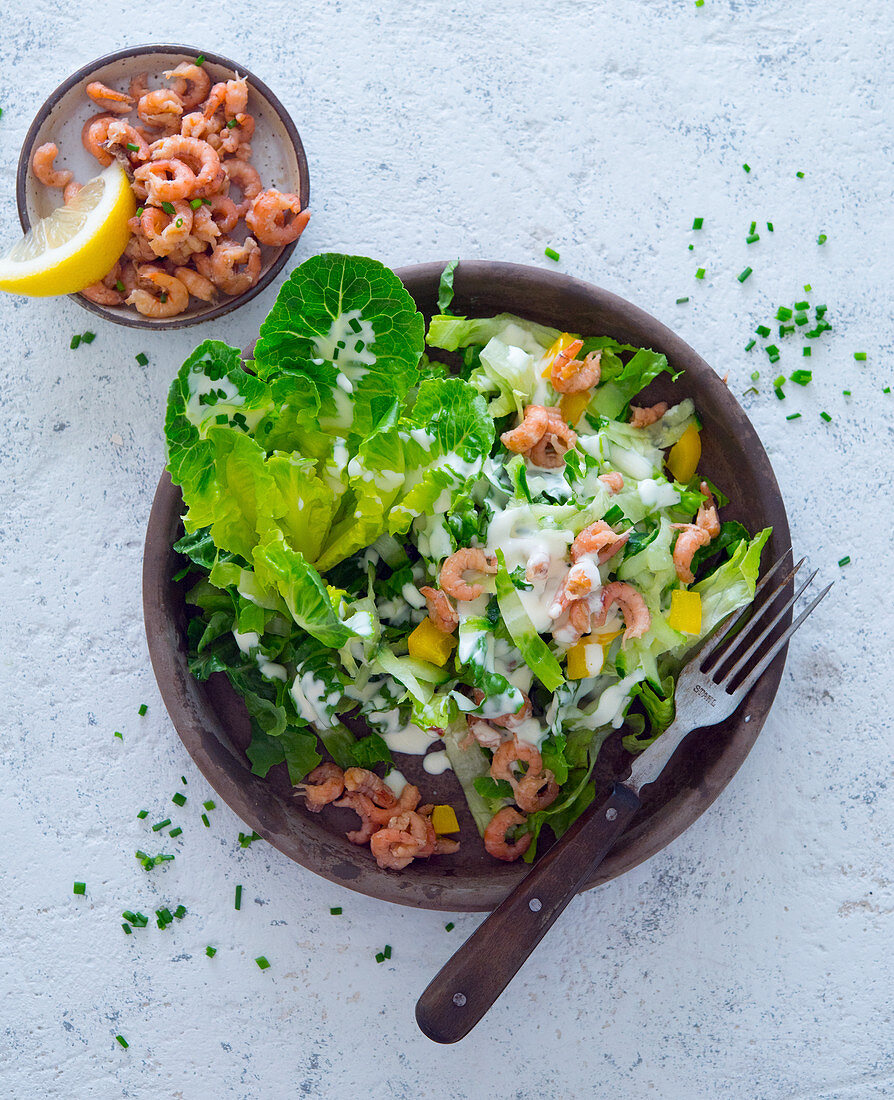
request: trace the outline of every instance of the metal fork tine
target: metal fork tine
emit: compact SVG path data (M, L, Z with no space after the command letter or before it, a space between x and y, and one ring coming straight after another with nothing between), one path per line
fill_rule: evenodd
M755 600L783 564L791 551L789 547L757 583L753 599L733 619L732 615L724 621L698 652L699 667L705 671L705 660L712 655L717 648L731 636L753 610ZM785 578L774 590L763 605L768 606L779 592L798 571L806 559L802 558Z
M728 661L736 657L735 663L727 669L722 678L717 682L723 686L729 685L734 677L747 663L753 656L761 644L768 636L789 609L802 595L818 574L816 569L807 579L800 589L795 592L754 640L748 646L742 654L737 656L741 646L734 646L735 652L731 651L726 654L724 659ZM766 602L749 625L749 629L756 624L763 623L763 613L770 605Z
M788 640L825 597L833 586L833 582L825 587L819 594L801 613L774 644L744 681L736 690L733 696L736 700L740 700L747 694Z

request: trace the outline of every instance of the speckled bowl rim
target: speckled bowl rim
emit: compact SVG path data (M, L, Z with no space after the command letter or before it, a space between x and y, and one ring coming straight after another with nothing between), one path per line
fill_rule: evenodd
M180 737L197 766L225 802L251 828L300 865L333 882L366 895L409 906L445 911L487 911L494 908L523 878L528 868L522 863L501 864L489 874L428 864L414 875L380 871L367 852L325 832L312 814L302 815L300 828L267 783L242 766L235 777L227 770L226 761L244 755L232 745L227 729L188 670L184 639L177 620L178 597L171 579L174 556L171 546L180 525L183 499L165 471L159 481L148 524L143 563L143 608L150 657L164 703ZM613 293L565 275L522 265L491 261L463 261L455 274L456 295L473 303L469 315L488 316L510 307L505 299L495 308L485 289L476 294L468 286L500 287L508 301L514 293L533 288L544 308L516 309L521 313L548 315L550 300L567 296L595 311L603 309L612 315L614 328L629 326L643 333L640 345L660 348L674 365L695 376L703 410L715 403L723 412L724 436L736 438L759 487L763 518L774 527L768 549L774 557L790 553L791 541L785 508L769 458L746 414L714 370L688 344L650 314ZM582 887L582 892L631 870L667 846L699 818L734 777L755 742L768 715L782 677L787 651L784 647L732 717L709 732L722 740L722 751L700 771L696 785L683 788L646 819L632 825ZM435 310L443 262L396 269L423 315ZM685 742L667 767L672 770ZM764 569L773 558L765 550Z
M202 56L211 63L225 67L248 78L253 89L263 96L278 115L293 145L298 165L301 207L307 210L310 194L307 158L301 138L293 120L278 98L267 85L246 68L221 55L189 46L172 44L145 44L115 51L89 62L70 76L53 91L39 110L27 132L18 161L16 181L16 197L19 220L25 234L32 228L27 214L26 189L32 149L40 129L60 99L83 79L107 64L137 56L162 53L193 58ZM216 319L247 303L269 286L278 275L297 246L297 240L283 247L281 253L250 290L196 316L155 321L149 321L136 314L132 317L121 317L75 293L68 296L83 308L112 323L152 331L178 329Z

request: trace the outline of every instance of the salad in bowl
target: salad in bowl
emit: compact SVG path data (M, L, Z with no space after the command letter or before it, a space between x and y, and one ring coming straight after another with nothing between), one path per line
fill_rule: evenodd
M445 272L438 312L428 326L396 275L374 260L328 253L305 261L283 286L249 360L219 341L205 341L188 357L171 387L166 424L169 473L183 493L185 534L177 541L189 609L190 672L201 680L222 672L245 701L253 732L247 754L255 774L285 765L298 798L314 813L333 805L354 809L360 825L347 838L369 847L380 867L398 871L418 859L449 855L458 847L456 806L431 804L399 771L402 754L419 754L429 775L453 769L488 854L501 861L534 859L542 828L559 837L594 798L593 770L606 737L624 726L623 748L634 754L651 744L673 720L675 678L690 647L752 597L769 528L752 535L740 523L720 520L726 497L700 471L699 414L690 399L655 404L638 395L669 366L664 354L591 333L565 332L510 315L469 319L449 313L452 271Z

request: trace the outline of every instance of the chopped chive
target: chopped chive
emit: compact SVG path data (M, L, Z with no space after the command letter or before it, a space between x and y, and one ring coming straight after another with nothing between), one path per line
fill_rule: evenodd
M201 207L202 203L202 198L191 199L189 204L192 210L196 210Z
M138 711L139 716L145 716L148 710L148 705L144 703L139 706Z
M693 251L694 251L694 244L690 243L688 246L688 250Z
M77 348L80 344L81 340L81 336L77 334L72 336L70 343L70 349L73 350Z
M857 361L865 361L867 358L867 353L863 352L854 352L854 359Z
M778 400L784 400L786 396L784 392L780 387L776 387L774 392Z
M145 859L150 858L146 854L140 850L136 850L135 856L139 859Z
M355 334L360 332L362 328L361 324L357 318L352 317L349 321L349 326Z
M157 924L159 929L163 930L173 922L173 916L167 907L163 907L162 909L156 910Z
M696 217L693 221L692 230L701 230L703 226L704 221L704 217Z
M695 278L700 280L704 279L705 273L705 268L700 268L696 270Z
M770 328L763 325L758 325L755 330L758 335L765 338L770 335Z
M330 915L341 915L343 911L342 907L330 907Z
M217 951L215 947L208 945L205 949L206 954L209 958L213 958Z
M136 361L142 366L146 366L148 363L148 358L144 353L140 352L135 357Z
M266 970L271 965L265 956L259 956L254 960L259 968L262 970Z
M756 233L751 233L746 238L746 244L754 243L760 240L760 236Z
M139 152L139 146L131 143L126 143L126 149L133 152Z
M182 218L178 218L175 223L175 228L180 228L183 224L183 220Z
M805 357L810 357L812 354L812 349L808 346L804 346L802 349L802 355Z
M823 317L828 310L828 306L824 304L815 306L815 312L818 319Z
M832 418L827 412L823 411L820 413L820 417L827 422L831 422Z
M152 825L152 830L157 832L171 824L171 819L169 818Z
M206 814L204 812L201 816L201 819L206 828L210 828L210 822Z
M752 338L745 346L744 350L749 351L755 346L756 340Z
M187 785L187 780L185 776L181 776L181 780L184 785Z
M768 345L764 349L772 361L779 358L779 350L777 346L772 344Z
M776 319L783 321L790 319L793 315L793 311L787 307L784 306L780 306L775 315Z
M227 414L217 414L214 419L216 424L224 425L229 423L229 419Z
M455 923L453 922L448 922L445 926L445 930L449 932L450 931L452 931L455 927Z
M758 381L760 377L759 371L753 371L750 376L752 381Z
M705 0L695 0L695 5L698 9L699 8L705 5L704 4Z
M123 293L126 289L122 281L120 279L116 281L116 289L119 293Z
M377 963L381 963L385 960L385 956L383 952L378 952L375 956L375 960Z
M746 173L750 173L751 169L751 168L747 163L743 163L742 167L743 169Z
M177 805L182 807L186 803L187 799L186 796L179 792L176 792L172 797L171 801Z
M774 232L774 228L773 223L768 221L766 224L768 232Z
M144 207L139 207L136 211L136 215L137 217L141 217L144 212Z
M175 208L171 202L161 202L161 208L166 214L173 215L175 212Z
M756 228L756 221L753 221L750 223L749 234L753 234L755 232Z
M690 300L688 296L684 296L686 297L681 297L676 299L676 304L682 304L686 303Z
M86 884L82 882L75 881L73 885L73 894L78 895L84 895L86 891Z
M383 952L385 959L391 959L392 955L392 949L391 945L385 945Z
M803 288L806 293L810 293L812 290L812 285L810 284L804 284Z
M800 313L800 312L795 315L795 325L802 326L808 323L808 318L806 313Z
M148 810L142 810L138 812L137 817L139 819L145 819L148 815Z
M825 233L820 233L817 239L817 245L821 245L825 244L828 238Z
M800 413L794 413L786 416L786 420L788 421L800 418L802 414Z
M162 304L166 303L168 299L168 294L164 290L160 295L159 299Z
M169 831L169 837L174 838L182 834L183 831L181 827L177 827Z
M200 54L195 60L195 65L200 66L204 63L205 59L205 54Z
M848 397L852 396L852 394L850 390L843 390L842 393L844 396L848 396Z
M798 385L805 386L812 381L812 372L808 370L795 370L790 376L790 380Z
M261 839L261 835L254 831L250 834L245 834L241 832L238 835L239 844L243 848L248 848L253 842L253 841Z
M544 251L544 255L549 259L557 263L560 259L560 253L550 247L546 247Z
M123 734L119 731L115 731L113 735L113 736L122 740L123 740Z
M796 173L796 177L800 179L804 178L804 173L803 171L799 171L797 172Z
M241 884L238 884L235 888L235 893L234 906L237 911L241 909L242 893L243 888Z
M737 277L738 281L742 284L752 273L753 269L750 267L746 267Z
M187 908L180 903L175 910L174 915L175 919L181 920L187 913Z
M81 340L88 345L92 343L95 338L96 334L90 331L87 331L81 335Z
M129 924L122 922L122 928L125 934L132 935L132 930Z
M124 1037L120 1035L116 1035L116 1040L122 1048L126 1049L129 1047L129 1043L127 1041Z
M774 387L778 388L783 386L786 380L784 375L780 375L775 378L773 383Z
M216 808L216 803L210 799L203 802L203 807L207 810L212 810Z
M883 387L882 392L886 394L892 393L891 392L891 387L889 386L887 387Z
M803 299L802 301L794 303L794 310L805 310L809 308L809 302Z
M778 331L779 336L782 337L795 331L795 325L780 325Z
M759 391L756 387L752 386L745 391L744 390L743 397L751 394L759 395Z
M354 348L355 352L363 352L365 345L364 340L360 339L355 342Z
M851 560L850 556L846 556L838 561L838 567L842 567L848 564L850 564Z

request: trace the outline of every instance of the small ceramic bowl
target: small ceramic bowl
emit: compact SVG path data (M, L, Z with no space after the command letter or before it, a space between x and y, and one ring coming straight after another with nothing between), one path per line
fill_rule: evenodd
M54 142L59 150L55 167L71 169L76 180L84 182L102 171L98 161L84 149L81 139L82 125L100 109L86 96L85 87L93 80L125 91L132 77L142 72L149 72L150 87L162 86L161 73L204 54L203 66L214 83L231 79L237 74L248 78L249 94L248 112L255 117L252 165L257 169L265 186L299 195L303 209L309 204L309 175L304 148L294 122L271 90L243 66L212 52L181 45L143 45L121 50L89 63L67 78L47 99L28 130L19 160L17 174L17 207L23 230L27 232L35 221L46 216L61 203L61 192L41 185L30 168L33 151L43 143ZM275 278L296 246L295 242L280 248L262 246L262 270L257 284L244 294L211 303L192 301L187 311L172 318L154 320L141 315L131 306L112 307L95 304L80 294L71 295L81 306L108 320L131 327L149 329L179 328L222 316L253 298Z

